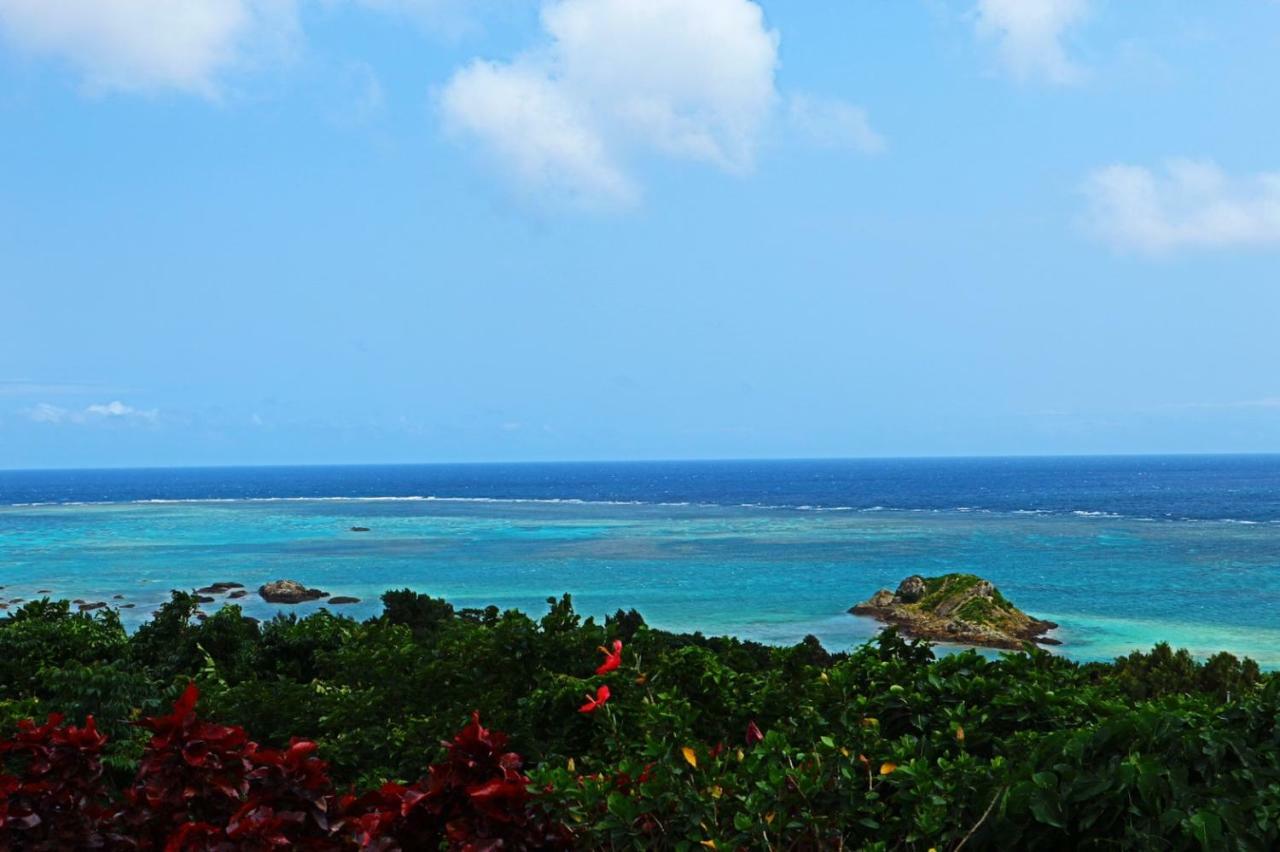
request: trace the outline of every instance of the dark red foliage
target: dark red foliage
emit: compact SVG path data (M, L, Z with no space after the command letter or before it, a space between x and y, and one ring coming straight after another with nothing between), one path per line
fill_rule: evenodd
M519 755L506 749L506 735L483 728L477 715L447 746L447 760L430 768L427 778L409 786L390 784L364 795L335 795L325 762L315 756L316 744L295 738L284 750L259 748L241 728L201 721L195 712L198 690L191 684L168 715L139 723L152 732L135 781L120 804L108 804L99 756L107 738L98 733L91 716L83 728L62 725L61 716L51 716L46 724L23 723L14 739L0 744L0 755L11 774L0 774L0 849L48 850L91 849L179 852L263 852L286 849L332 852L356 849L382 851L448 848L463 851L569 849L572 837L566 829L548 820L534 803Z
M63 716L54 714L42 726L30 721L20 722L18 732L11 740L0 743L0 752L6 768L17 775L0 775L0 848L55 849L91 848L102 845L101 826L108 813L102 779L100 755L107 738L98 733L93 717L88 717L84 727L62 726Z
M472 852L569 848L571 839L566 829L552 823L534 807L527 777L521 771L522 758L506 749L507 736L482 727L478 714L447 746L447 760L430 768L427 780L411 786L385 785L380 791L346 802L345 815L356 827L355 836L364 849L432 849L446 842L449 848Z
M764 740L764 735L754 720L748 723L745 736L745 741L748 746L754 745Z
M190 824L226 826L248 796L251 756L256 747L239 726L225 726L201 721L194 712L200 691L191 683L167 716L147 719L139 723L153 734L142 757L136 781L128 793L119 821L121 834L141 849L167 849L178 832L185 838L179 848L201 849L204 828L193 828Z

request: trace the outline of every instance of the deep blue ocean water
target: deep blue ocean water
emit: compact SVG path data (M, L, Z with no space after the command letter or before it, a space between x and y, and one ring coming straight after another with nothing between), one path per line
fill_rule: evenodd
M838 649L873 636L877 625L844 613L850 605L910 574L968 570L987 576L1026 611L1061 622L1062 654L1100 660L1165 639L1203 655L1226 649L1280 668L1280 456L1177 457L444 465L0 472L0 600L29 599L47 588L55 596L134 603L121 614L135 625L174 589L233 579L250 587L285 576L364 601L343 611L359 617L374 613L382 590L407 586L467 605L498 604L540 613L548 596L571 592L580 610L595 615L635 606L655 625L790 643L811 632ZM276 610L252 596L242 602L252 615L269 615Z

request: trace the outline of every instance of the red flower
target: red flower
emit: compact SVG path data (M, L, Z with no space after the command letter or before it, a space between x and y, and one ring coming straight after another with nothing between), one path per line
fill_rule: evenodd
M606 703L610 697L610 691L608 685L600 685L593 698L589 692L586 696L587 700L579 709L580 713L591 713Z
M748 746L753 745L763 740L764 736L754 720L749 722L746 730L745 741Z
M604 660L600 666L595 670L595 675L604 675L617 669L621 664L621 660L623 645L621 640L615 639L612 644L612 653L603 647L598 648L605 656Z

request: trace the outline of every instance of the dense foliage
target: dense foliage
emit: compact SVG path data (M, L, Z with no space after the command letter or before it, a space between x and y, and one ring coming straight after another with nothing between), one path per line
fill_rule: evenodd
M941 656L890 631L848 654L830 654L814 639L789 648L651 630L633 610L598 622L577 615L565 596L540 619L495 609L456 611L446 602L403 591L386 594L382 616L362 623L326 612L257 623L229 605L201 619L195 597L180 593L132 636L112 612L73 613L65 602L33 601L0 622L0 847L16 849L405 849L460 848L1060 849L1064 848L1255 849L1280 847L1280 679L1223 653L1203 663L1163 646L1106 664L1079 664L1035 650L992 658L969 652Z

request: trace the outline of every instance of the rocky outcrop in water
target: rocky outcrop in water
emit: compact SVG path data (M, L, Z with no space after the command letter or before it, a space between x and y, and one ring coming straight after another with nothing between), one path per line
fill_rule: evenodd
M196 590L198 594L222 594L232 590L243 589L243 584L232 582L217 582Z
M972 574L949 574L931 578L914 575L903 580L894 592L884 589L849 610L852 614L872 617L882 622L899 627L905 634L926 640L1016 650L1031 642L1054 645L1060 642L1043 635L1058 626L1053 622L1032 618L1009 602L992 583Z
M308 588L299 581L284 579L267 583L260 587L258 591L260 596L269 603L290 604L296 604L327 597L329 593L316 589Z

